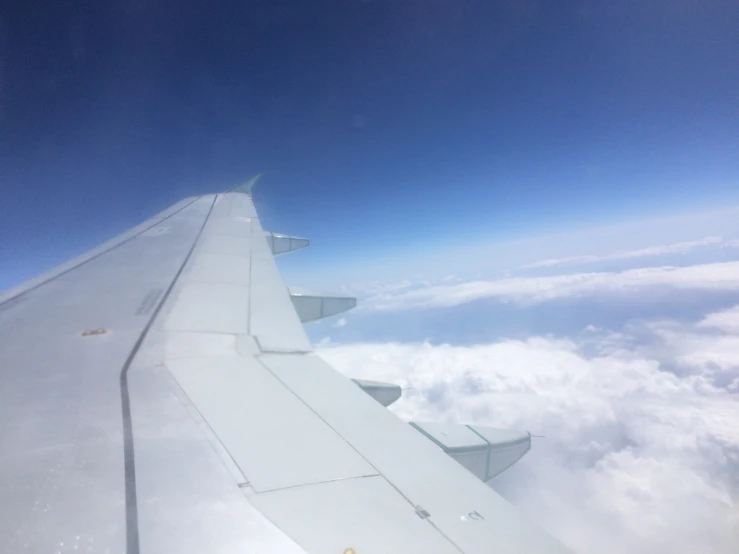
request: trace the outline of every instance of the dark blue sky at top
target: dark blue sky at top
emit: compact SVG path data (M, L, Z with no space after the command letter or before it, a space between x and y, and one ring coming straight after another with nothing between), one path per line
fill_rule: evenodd
M739 3L706 1L669 2L396 0L342 1L138 2L20 2L3 5L0 18L0 289L93 246L187 195L222 190L260 170L266 175L255 196L264 222L274 230L309 236L328 247L318 257L357 256L430 244L543 232L551 229L725 205L739 200Z

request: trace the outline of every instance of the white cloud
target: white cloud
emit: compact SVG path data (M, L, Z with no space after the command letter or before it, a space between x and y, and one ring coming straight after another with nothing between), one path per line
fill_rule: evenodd
M384 288L415 288L421 279L436 283L451 274L467 282L479 275L488 278L545 260L580 259L585 255L599 257L620 256L626 266L630 257L638 261L648 260L648 256L671 253L680 255L680 264L726 261L730 249L739 245L739 205L720 210L619 222L611 221L602 226L577 228L577 222L572 220L570 228L553 228L539 227L535 230L506 233L501 230L491 233L491 229L482 229L473 235L459 236L455 242L447 232L444 240L433 248L427 248L427 243L408 242L389 249L385 254L377 253L370 258L340 257L311 268L301 261L301 257L281 257L279 263L286 282L297 282L308 288L323 290L335 290L343 284L350 284L353 291L362 295L393 292ZM724 237L723 242L714 244L715 237ZM554 265L554 268L575 266ZM412 277L421 274L423 279Z
M317 351L336 367L351 376L399 383L405 395L392 409L404 419L461 422L529 430L546 438L536 440L532 452L493 483L494 487L575 551L610 554L623 551L640 553L739 552L739 305L706 315L691 324L667 319L631 319L624 329L609 330L609 317L578 320L579 331L571 337L531 336L524 340L502 340L469 346L421 343L338 344L326 341ZM510 277L502 270L513 267L539 268L693 252L704 247L699 259L725 260L719 249L739 247L739 240L722 240L717 235L736 236L736 217L712 228L713 216L705 215L699 241L694 227L676 219L656 238L637 226L624 234L640 238L608 242L612 230L577 234L588 247L598 243L603 254L579 257L572 240L554 242L568 244L568 249L552 250L541 240L489 247L458 253L465 260L495 259L497 280L466 280L440 273L384 286L376 282L364 289L372 296L361 305L373 314L368 329L376 329L388 317L388 329L396 310L445 308L490 298L517 304L514 311L535 319L538 305L547 301L595 297L628 298L630 307L656 293L686 291L739 291L739 260L682 267L667 266L534 277ZM683 297L693 301L697 295L670 294L670 313L678 312ZM443 272L463 273L453 260L445 255ZM531 264L543 250L553 259ZM429 314L428 321L445 321L442 313ZM358 332L364 319L357 317L350 330ZM490 313L487 305L479 313Z
M347 324L347 319L342 317L332 324L332 327L340 328L341 327L345 327Z
M350 376L396 382L408 389L393 409L401 418L431 421L473 422L499 427L526 429L547 437L536 442L531 453L494 483L513 503L578 552L614 553L619 552L707 552L732 553L739 551L739 398L730 384L716 377L739 369L739 338L712 329L724 325L723 312L709 315L695 327L667 321L642 325L637 348L634 327L617 334L592 327L578 339L539 337L468 346L417 344L358 344L326 347L317 350L327 361ZM692 282L697 276L680 278L679 282Z
M598 293L613 293L635 291L652 287L671 287L677 289L712 290L739 290L739 262L726 262L682 267L667 267L641 268L618 272L604 272L582 273L544 277L519 277L488 281L476 281L458 284L431 286L405 292L379 294L368 301L367 306L378 310L392 310L417 308L449 307L485 298L493 298L522 303L537 303L555 299L587 296Z
M729 333L734 333L739 334L739 305L723 311L710 314L699 323L700 327L717 328Z
M684 253L699 248L716 245L727 246L739 246L739 241L725 241L720 237L707 237L702 239L676 243L668 245L661 245L632 250L624 250L602 255L585 255L545 260L521 266L520 269L528 269L570 264L593 263L603 261L607 261L631 259L656 256L660 255Z
M383 283L375 282L366 287L369 292L379 293L383 293L394 292L404 290L413 287L415 282L406 279L398 282L389 283Z

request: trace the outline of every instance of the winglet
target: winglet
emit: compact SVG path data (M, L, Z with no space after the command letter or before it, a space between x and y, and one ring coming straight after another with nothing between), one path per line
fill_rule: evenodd
M239 192L244 193L251 196L251 191L253 186L254 186L263 174L260 173L253 176L244 182L233 187L226 192Z

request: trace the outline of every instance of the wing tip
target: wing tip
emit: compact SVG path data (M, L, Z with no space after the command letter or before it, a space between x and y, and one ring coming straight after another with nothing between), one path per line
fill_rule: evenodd
M237 192L244 193L251 196L253 187L262 176L262 173L258 173L248 179L242 183L236 185L226 192Z

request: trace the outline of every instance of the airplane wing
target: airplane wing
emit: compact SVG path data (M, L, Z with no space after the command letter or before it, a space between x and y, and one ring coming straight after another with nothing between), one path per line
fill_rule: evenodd
M432 424L407 425L383 406L398 397L389 385L347 379L313 353L301 322L352 306L351 299L311 297L293 299L281 280L273 255L306 245L307 241L263 231L251 198L253 179L229 192L186 199L116 239L0 296L0 551L18 553L123 553L127 554L278 553L364 554L393 553L563 553L568 551L482 482L525 452L521 437L499 436L477 427L458 428L456 434ZM491 453L500 444L509 453L498 469L490 465Z

